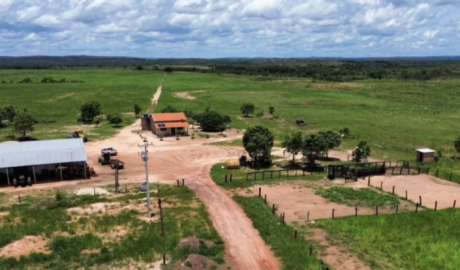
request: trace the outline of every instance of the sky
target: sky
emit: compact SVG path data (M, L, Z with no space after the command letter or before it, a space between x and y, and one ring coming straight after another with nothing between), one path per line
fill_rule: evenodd
M460 0L245 0L52 0L0 0L0 55L9 56L50 55L75 55L130 56L156 58L287 57L375 57L460 55Z

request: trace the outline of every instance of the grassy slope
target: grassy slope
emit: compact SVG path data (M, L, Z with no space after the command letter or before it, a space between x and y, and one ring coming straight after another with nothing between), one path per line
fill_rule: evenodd
M382 207L387 206L392 208L396 208L399 203L399 198L395 195L387 194L383 194L376 191L370 188L358 189L349 188L345 187L331 187L333 188L323 189L321 188L316 190L316 194L323 197L329 201L350 206L360 206L373 207L377 206Z
M317 226L327 229L331 235L347 245L360 257L369 263L375 269L460 269L460 255L459 251L460 245L459 239L460 235L457 225L460 221L460 211L451 209L436 212L428 210L416 213L403 213L396 215L362 216L317 221Z
M163 73L148 71L116 70L111 69L74 69L70 70L0 70L0 81L4 80L8 82L12 79L14 83L0 84L0 107L7 105L12 105L19 110L27 109L38 120L57 120L56 124L39 124L35 126L36 131L31 135L39 139L64 138L75 129L71 126L78 125L77 120L80 113L80 106L86 101L99 101L102 105L103 113L134 113L134 104L139 104L144 110L148 109L152 97L163 78ZM34 82L39 82L44 76L50 76L58 80L64 77L67 81L76 80L81 80L85 83L45 84L39 83L25 84L16 83L29 76ZM91 130L89 137L94 139L106 137L114 134L117 130L109 124L105 123L98 128ZM0 141L8 139L4 138L12 133L9 128L0 129ZM135 121L133 116L124 116L123 127ZM83 126L81 129L90 129Z
M145 262L153 262L159 259L163 251L160 225L158 221L150 224L137 219L138 212L134 210L122 212L116 215L109 215L81 217L78 221L69 223L71 217L65 210L70 207L83 206L98 202L120 202L126 204L132 203L144 198L146 194L132 191L126 195L118 197L78 196L69 194L62 200L55 202L53 198L35 197L25 197L22 205L15 205L1 209L10 212L8 216L0 217L0 248L27 235L42 235L50 238L50 248L52 253L48 255L40 254L32 254L19 260L0 258L0 265L6 269L28 269L34 267L38 268L65 269L87 267L107 266L128 259ZM165 219L165 232L167 236L165 244L166 253L175 260L182 259L190 253L197 253L205 255L219 262L223 262L223 256L224 248L223 243L213 226L204 207L196 198L193 192L186 188L178 188L167 186L161 186L161 191L163 202L172 205L164 209ZM217 244L211 248L200 248L200 250L177 250L176 246L181 238L193 236L211 240ZM112 231L115 227L120 225L128 230L128 234L118 241L114 239L109 243L103 243L98 235ZM100 249L102 253L89 255L79 254L84 249ZM70 236L58 236L55 232L65 232ZM43 206L39 208L32 206L38 202L42 202ZM154 202L158 194L152 193ZM77 233L86 230L85 234ZM23 220L19 224L16 220Z

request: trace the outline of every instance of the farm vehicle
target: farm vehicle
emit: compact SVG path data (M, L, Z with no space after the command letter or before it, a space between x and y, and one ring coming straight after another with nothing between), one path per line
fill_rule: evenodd
M113 169L119 168L117 169L124 169L124 162L121 161L112 157L110 153L106 152L107 153L103 153L101 157L99 157L98 162L102 165L111 165L109 166Z

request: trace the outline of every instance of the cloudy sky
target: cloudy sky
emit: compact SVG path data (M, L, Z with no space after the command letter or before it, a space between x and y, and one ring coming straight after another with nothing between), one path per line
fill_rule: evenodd
M339 56L346 57L460 55L460 0L244 0L65 0L0 0L0 55L18 56L27 55L107 55L153 57L304 57Z

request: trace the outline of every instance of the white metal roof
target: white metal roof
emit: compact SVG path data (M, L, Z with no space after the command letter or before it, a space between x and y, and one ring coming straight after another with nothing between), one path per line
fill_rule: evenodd
M418 152L425 153L433 153L437 151L427 148L420 148L422 149L417 149Z
M53 164L76 162L82 162L87 160L87 156L82 138L76 139L65 139L55 140L35 141L12 143L0 143L0 169L17 167L38 165Z

